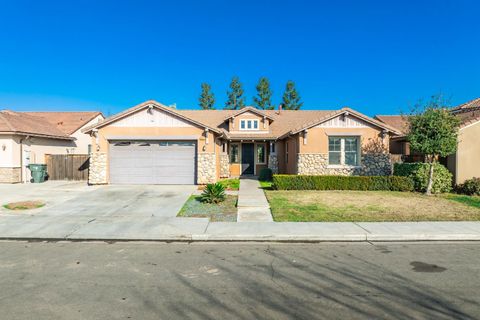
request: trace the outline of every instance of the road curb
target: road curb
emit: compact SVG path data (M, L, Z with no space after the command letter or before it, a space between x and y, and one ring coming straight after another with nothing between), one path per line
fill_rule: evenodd
M354 237L350 236L346 237L322 236L250 236L246 235L240 236L214 236L202 234L203 235L175 236L151 237L113 237L109 238L105 237L44 237L0 237L0 241L16 241L39 242L56 242L60 241L83 242L185 242L189 243L194 242L271 242L294 243L309 243L332 242L422 242L457 241L461 242L470 241L480 241L480 235L427 235L413 236L409 235L397 236L362 236Z

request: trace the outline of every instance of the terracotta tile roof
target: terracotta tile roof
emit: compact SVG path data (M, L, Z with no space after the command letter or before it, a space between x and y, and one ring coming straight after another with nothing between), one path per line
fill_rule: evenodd
M460 127L462 128L476 122L480 121L480 98L475 99L455 107L451 109L451 112L459 118L461 122Z
M153 100L149 100L110 117L106 119L97 125L93 125L83 130L83 132L88 132L94 129L99 128L144 108L152 106L168 112L174 115L196 124L210 129L231 139L250 139L254 138L261 139L277 139L290 133L295 133L295 130L301 130L311 125L315 125L336 115L347 112L377 126L381 127L393 132L398 133L396 128L382 122L366 116L349 108L344 108L337 110L258 110L251 107L247 107L241 110L183 110L167 107ZM271 120L268 133L250 133L228 132L228 119L249 110L257 113L261 116L265 115L267 118Z
M83 126L99 115L103 114L100 112L22 112L23 114L27 114L33 116L40 117L52 124L58 129L67 135L71 135Z
M452 113L456 113L472 111L473 110L480 109L480 98L475 98L477 99L472 100L460 105L455 107L451 109Z
M456 113L454 114L459 118L461 122L460 127L462 128L476 122L480 121L480 107L476 109L472 109L471 111Z
M7 110L0 111L0 132L16 133L50 137L54 138L70 140L74 139L47 121L42 117L36 116L29 114Z
M297 111L289 110L283 110L280 112L277 110L262 110L265 114L273 120L270 125L270 134L253 134L233 134L226 132L227 137L232 138L247 138L258 137L259 139L268 138L277 138L313 120L322 118L329 114L331 114L336 111L328 110L301 110ZM187 117L195 119L210 126L226 129L225 119L227 119L238 112L238 110L176 110Z
M399 115L376 115L374 118L390 126L395 128L401 133L405 135L408 131L409 126L408 122L408 118L407 116Z
M202 122L195 118L191 118L187 117L178 110L174 108L168 107L154 100L148 100L128 109L116 114L109 117L97 124L95 124L83 129L82 132L86 133L115 121L128 115L149 107L154 107L164 111L180 118L191 122L200 126L205 126L215 132L221 133L221 129L217 127L210 126L206 123Z

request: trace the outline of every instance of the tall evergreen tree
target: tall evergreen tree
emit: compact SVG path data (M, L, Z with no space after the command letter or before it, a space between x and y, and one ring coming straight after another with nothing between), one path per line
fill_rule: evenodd
M293 81L289 80L288 82L287 80L286 88L282 98L282 107L287 110L299 110L303 104L303 102L301 102L301 99L299 94L295 87L295 83Z
M234 77L233 77L229 86L230 90L231 91L227 91L227 96L228 98L224 109L235 110L242 109L245 105L245 99L243 96L244 92L242 84L237 76L236 76Z
M261 78L260 78L258 83L256 87L257 92L257 96L253 97L254 105L259 109L274 109L274 107L271 102L271 97L273 93L271 89L270 88L270 83L268 79L269 78L263 77Z
M207 83L202 83L201 86L201 93L199 99L199 105L202 109L206 110L211 109L215 109L214 105L215 103L215 97L212 91L211 90L211 86Z

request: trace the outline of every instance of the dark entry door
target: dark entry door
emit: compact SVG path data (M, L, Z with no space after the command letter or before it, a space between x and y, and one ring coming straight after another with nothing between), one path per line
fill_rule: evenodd
M242 145L241 164L242 174L245 175L251 174L252 176L254 173L254 144L252 143L243 143Z

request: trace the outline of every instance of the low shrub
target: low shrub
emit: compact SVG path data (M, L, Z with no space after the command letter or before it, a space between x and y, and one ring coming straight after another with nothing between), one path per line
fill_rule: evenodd
M271 169L269 168L264 168L260 170L259 177L259 181L272 181L273 174Z
M351 190L374 191L414 191L413 180L407 177L389 176L322 176L300 175L273 175L273 187L278 190Z
M456 188L456 192L459 193L469 195L480 195L480 178L478 178L474 177L474 178L467 180L463 183L457 186Z
M200 196L200 200L201 202L210 203L219 203L224 201L226 197L225 190L224 186L223 185L219 183L214 183L216 184L207 184L204 190Z
M403 176L412 178L415 190L421 192L425 192L427 188L429 176L430 164L428 163L396 163L394 166L394 176ZM438 163L434 163L434 169L433 180L432 193L444 193L452 191L452 175L444 165Z

